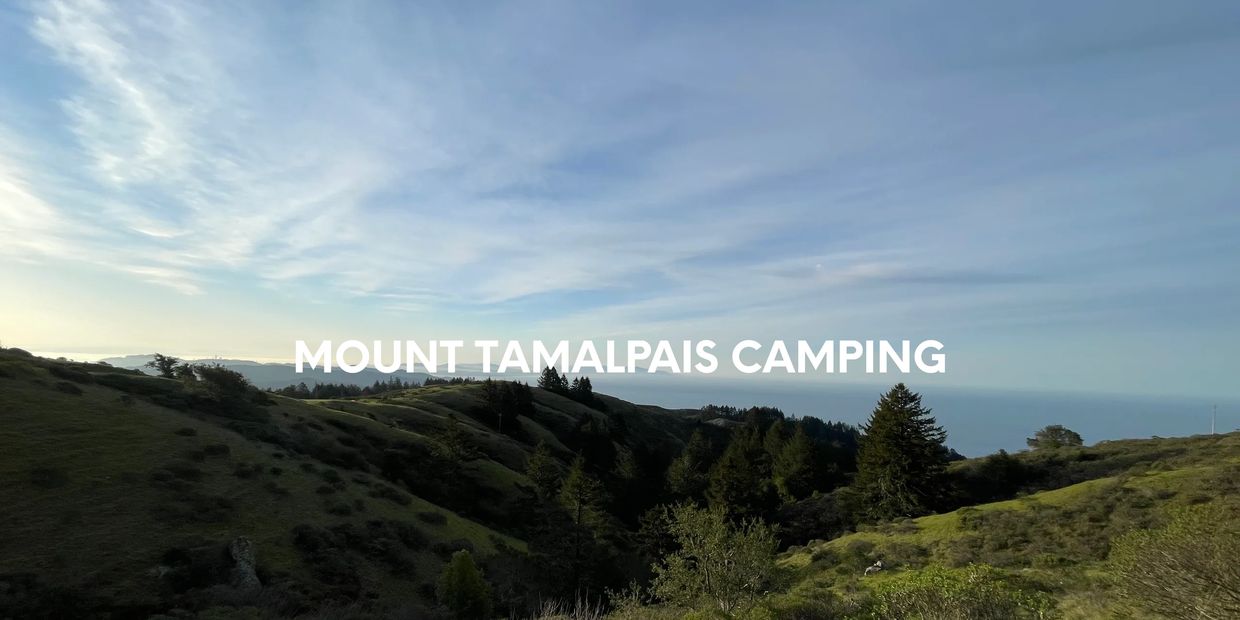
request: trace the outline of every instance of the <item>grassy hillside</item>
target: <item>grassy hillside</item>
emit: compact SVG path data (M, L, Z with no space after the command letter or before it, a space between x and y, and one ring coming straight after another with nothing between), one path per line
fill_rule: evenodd
M802 610L818 608L829 599L833 613L855 607L873 591L894 580L905 580L932 567L958 569L980 564L996 567L1001 576L1048 597L1051 616L1069 618L1133 617L1137 613L1116 595L1114 575L1108 560L1113 542L1126 533L1163 526L1179 507L1212 504L1240 518L1240 432L1225 435L1170 439L1112 441L1086 448L1066 448L1044 452L1022 453L1011 458L1024 465L1057 464L1058 480L1086 479L1064 487L1024 495L1016 499L977 505L946 513L861 528L854 533L788 550L778 562L790 572L790 588L771 602L775 609ZM863 572L879 559L887 569L867 577ZM983 459L958 464L957 468L978 468Z
M375 399L307 402L258 394L256 404L225 405L195 393L182 382L99 365L46 360L12 349L0 351L0 521L6 524L0 554L0 609L56 608L69 615L98 609L140 617L175 604L200 609L209 596L227 598L228 544L241 536L254 542L262 582L278 585L280 611L291 613L355 598L433 602L433 585L447 557L456 549L469 548L482 558L524 549L527 526L516 514L532 494L524 465L537 442L545 441L566 468L585 427L606 436L616 451L627 450L626 444L661 447L674 454L694 425L683 415L606 399L607 413L536 389L534 415L520 419L519 433L499 434L489 425L478 384L420 388ZM445 435L464 437L460 458L445 458Z
M814 429L823 440L816 449L834 467L811 492L762 512L787 547L761 582L757 603L735 617L820 619L841 618L963 617L893 609L956 596L1002 598L1039 618L1147 617L1125 598L1114 567L1116 542L1133 532L1157 531L1184 507L1213 507L1230 529L1204 528L1208 536L1240 536L1240 434L1124 441L989 456L951 463L939 510L966 507L925 517L868 525L851 485L855 431L812 421L795 424L773 409L727 411L732 429L702 421L723 411L671 411L601 396L580 400L535 388L513 421L497 415L494 384L434 385L355 399L299 400L262 393L227 373L167 379L102 365L40 359L17 349L0 349L0 556L0 618L51 617L392 617L437 618L436 583L452 553L469 549L489 585L497 616L534 612L548 597L563 600L586 585L596 592L650 576L650 565L675 550L659 506L705 502L703 486L721 472L743 472L764 458L774 435L748 432L748 427ZM703 612L637 597L612 611L619 618L678 618ZM540 454L558 479L553 493L544 492L526 466ZM253 551L260 589L245 588L238 571L249 563L244 540ZM760 476L729 488L743 497ZM675 472L690 490L670 491ZM886 568L867 577L864 570L880 559ZM1008 611L964 617L1011 617ZM686 444L699 431L697 452Z

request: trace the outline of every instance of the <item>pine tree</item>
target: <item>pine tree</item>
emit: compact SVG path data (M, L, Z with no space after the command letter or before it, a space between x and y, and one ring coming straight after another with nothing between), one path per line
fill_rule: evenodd
M570 517L572 524L569 540L571 546L570 559L573 580L576 586L581 586L588 548L594 545L596 532L603 527L605 519L603 509L606 498L604 488L600 481L585 470L585 459L579 455L575 460L561 487L559 498L562 505Z
M712 470L707 495L711 508L724 511L734 518L762 517L776 504L776 495L770 476L769 460L764 449L759 428L755 426L749 426L734 431L732 440Z
M482 620L490 617L492 605L490 588L475 564L469 551L460 550L455 552L440 577L437 589L437 595L439 602L447 607L458 620Z
M763 444L766 452L772 462L777 459L782 452L787 439L785 425L783 421L776 421L770 425L764 437Z
M809 496L815 489L815 447L808 435L803 424L798 424L791 440L784 444L774 464L773 471L773 479L781 498L786 502L793 502Z
M700 430L695 430L684 450L670 465L667 472L668 489L678 497L696 501L701 499L707 487L711 453L710 443Z
M540 441L527 462L526 473L533 483L540 498L545 500L556 497L560 484L560 474L559 467L551 453L545 441Z
M883 519L924 514L932 510L945 488L944 477L948 453L944 446L946 435L927 409L921 406L921 397L900 382L881 398L864 429L858 456L858 472L855 485L861 494L866 512L873 518Z
M543 370L538 381L538 387L559 394L568 394L570 386L566 375L560 375L558 371L553 367L548 367Z

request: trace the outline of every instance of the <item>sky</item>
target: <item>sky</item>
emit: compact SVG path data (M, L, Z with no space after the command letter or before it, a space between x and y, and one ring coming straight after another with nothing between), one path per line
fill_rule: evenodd
M742 339L938 339L950 355L945 384L978 387L1236 397L1240 321L1240 3L1230 1L682 3L236 2L166 3L59 0L0 4L0 344L93 355L162 352L290 360L295 339Z

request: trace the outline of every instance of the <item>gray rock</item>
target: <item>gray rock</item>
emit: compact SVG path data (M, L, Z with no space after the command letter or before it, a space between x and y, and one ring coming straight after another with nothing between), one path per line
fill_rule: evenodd
M255 589L263 587L256 573L257 564L256 549L251 540L245 537L238 537L229 544L229 553L234 562L231 578L231 584L235 587L243 589Z

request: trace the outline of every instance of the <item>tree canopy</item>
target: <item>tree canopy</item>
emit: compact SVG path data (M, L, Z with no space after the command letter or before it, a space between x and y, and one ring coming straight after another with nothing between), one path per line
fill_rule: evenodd
M944 445L946 434L922 404L920 395L909 390L902 382L881 397L868 422L864 427L858 455L858 471L855 485L861 494L865 512L873 518L884 519L925 514L933 509L945 488L945 474L948 452Z

